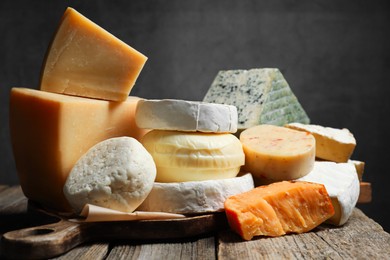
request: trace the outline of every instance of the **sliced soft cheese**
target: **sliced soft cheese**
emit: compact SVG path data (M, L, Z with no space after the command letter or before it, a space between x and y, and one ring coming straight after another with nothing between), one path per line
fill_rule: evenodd
M237 131L237 110L235 106L183 100L163 99L165 100L143 100L138 103L136 113L136 122L138 127L150 129L168 130L209 132L220 133L233 133Z
M196 213L200 213L220 211L224 211L224 201L230 196L245 192L254 188L254 183L251 174L246 174L240 177L217 180L194 181L188 182L162 183L156 182L148 196L137 210L144 211L156 211L187 214Z
M342 225L347 222L358 200L360 189L358 177L354 165L347 163L323 162L315 162L313 170L307 175L297 180L300 180L323 184L326 188L328 193L331 198L335 211L334 216L329 219L329 223L336 225Z
M205 96L203 101L208 102L233 105L237 107L238 113L238 129L244 129L261 124L269 124L282 126L287 123L294 122L309 123L309 118L290 88L287 82L279 70L274 68L266 68L262 69L240 70L234 70L220 71L217 75Z
M354 150L356 145L356 141L353 135L349 130L345 128L341 129L334 128L317 125L308 125L300 123L291 123L284 126L292 129L311 133L315 137L316 141L316 157L326 160L337 162L347 162L351 156Z
M234 177L239 173L240 167L245 161L245 157L241 143L238 138L231 134L219 134L195 132L167 131L168 130L152 130L143 137L141 142L153 157L157 168L157 173L156 182L172 182L193 181L230 178Z
M136 81L147 59L144 55L126 44L90 20L71 8L67 8L61 20L60 24L51 44L48 49L46 57L43 64L43 69L41 75L40 89L46 91L77 96L87 97L115 101L125 101Z

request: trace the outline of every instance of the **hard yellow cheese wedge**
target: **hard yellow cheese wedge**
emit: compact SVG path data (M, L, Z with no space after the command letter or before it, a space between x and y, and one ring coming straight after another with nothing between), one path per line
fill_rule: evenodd
M244 164L244 155L241 144L237 137L231 134L219 134L192 132L169 131L161 130L152 130L144 136L141 142L152 156L156 164L157 170L156 182L178 182L222 179L235 177L240 172L240 166Z
M70 208L62 192L62 188L69 173L76 162L89 148L106 139L119 136L129 136L140 139L146 131L136 127L134 118L136 106L139 98L130 97L124 102L113 102L76 97L23 88L12 88L10 98L10 126L13 149L16 166L21 186L26 196L47 206L59 210L69 210Z
M54 38L48 50L42 71L40 88L45 91L115 101L125 101L136 81L147 59L144 55L126 44L85 17L72 8L68 8L64 14Z

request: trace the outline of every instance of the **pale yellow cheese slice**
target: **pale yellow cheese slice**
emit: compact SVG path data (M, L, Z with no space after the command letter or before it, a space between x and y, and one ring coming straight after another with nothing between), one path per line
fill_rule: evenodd
M156 164L157 170L156 182L177 182L207 180L230 178L235 177L239 172L241 164L242 166L245 160L242 146L238 138L231 134L218 134L194 132L168 131L162 130L152 130L143 137L141 142L152 156Z
M311 134L273 125L259 125L247 129L241 133L240 138L245 154L245 162L244 171L252 173L256 178L274 181L291 180L304 176L312 170L315 159L315 139Z
M12 88L10 98L10 126L14 157L19 178L24 194L30 199L37 201L48 207L60 210L71 210L63 194L62 190L67 177L72 168L79 158L90 148L96 144L108 138L122 136L129 136L140 139L147 131L139 128L135 125L135 109L139 98L130 97L124 102L113 102L75 97L24 88Z
M147 57L114 36L90 20L71 8L67 8L62 18L57 31L47 52L44 62L41 77L40 89L46 91L93 98L116 101L125 101L136 81L147 59Z

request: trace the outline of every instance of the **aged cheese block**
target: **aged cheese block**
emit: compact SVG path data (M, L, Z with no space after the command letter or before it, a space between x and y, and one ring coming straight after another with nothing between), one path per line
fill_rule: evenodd
M280 236L289 233L301 233L309 231L321 224L334 214L334 210L330 199L324 186L320 184L305 182L299 182L284 181L258 187L249 191L229 197L225 203L225 211L230 227L245 240L250 240L255 236Z
M265 68L263 69L239 70L234 70L220 71L217 75L205 96L203 101L208 102L233 105L237 107L238 113L238 128L242 130L260 124L267 124L283 126L285 124L292 122L296 122L309 123L309 118L289 86L287 82L279 70L274 68Z
M61 20L60 24L48 50L44 62L40 86L41 90L72 95L115 101L125 101L136 81L147 59L144 55L126 44L73 9L68 7Z
M244 164L245 158L241 143L238 138L231 134L219 134L195 132L167 131L168 130L152 130L145 135L142 139L142 143L152 156L156 164L157 170L156 182L178 182L208 180L231 178L237 176L240 170L240 166Z
M13 149L16 166L21 186L26 196L49 207L60 210L66 210L70 208L62 192L63 186L68 175L77 160L94 145L108 138L122 136L130 136L139 139L147 132L137 127L134 120L136 105L140 98L130 97L124 102L113 102L76 97L23 88L12 88L10 98L10 126Z
M321 162L315 162L313 170L310 173L303 177L298 179L299 180L317 183L324 185L332 201L335 210L335 214L329 220L330 223L336 225L342 225L347 222L358 200L360 188L358 177L354 165L347 163Z
M133 212L144 200L152 189L156 175L156 167L153 159L140 142L133 138L129 137L117 137L105 140L95 145L86 152L77 162L71 171L64 186L64 194L70 204L77 213L80 213L86 204L91 204L102 207L125 212Z
M136 114L136 122L139 127L144 128L164 130L193 131L223 133L235 133L237 130L237 110L235 106L183 100L163 99L165 100L143 100L138 103Z
M242 143L245 155L245 162L244 171L252 173L256 178L274 181L289 180L295 179L306 175L312 170L315 159L315 139L311 134L290 129L278 126L268 125L259 125L247 129L242 132L239 139Z
M243 176L225 179L216 180L194 181L187 182L155 183L152 190L142 204L137 210L188 214L220 211L224 211L224 202L228 197L245 192L254 188L254 184L252 176L248 173Z

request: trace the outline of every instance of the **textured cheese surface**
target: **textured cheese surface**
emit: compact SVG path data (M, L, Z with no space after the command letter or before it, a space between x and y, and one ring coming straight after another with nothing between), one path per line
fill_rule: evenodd
M130 92L147 59L144 55L140 53L71 8L68 8L65 12L53 40L47 52L42 73L40 86L41 90L78 96L88 97L106 100L119 101L125 101Z
M296 122L309 123L309 118L290 88L287 82L279 70L274 68L264 68L262 69L240 70L234 70L220 71L217 75L205 96L203 101L208 102L233 105L237 107L238 113L238 129L244 129L261 124L267 124L283 126L285 124L292 122Z
M297 180L313 182L323 184L326 188L328 193L332 200L333 205L335 209L335 215L328 221L331 223L337 225L343 225L349 218L357 202L360 191L358 176L354 165L350 163L319 162L318 162L315 162L313 170L307 175Z
M192 101L166 99L164 100L143 100L138 103L136 114L136 122L139 127L144 128L164 130L195 131L221 133L235 133L237 130L237 110L235 106L209 103Z
M356 141L352 133L347 129L338 129L329 127L325 127L318 125L307 125L299 123L291 123L286 125L286 127L296 130L309 132L315 137L316 141L316 157L327 160L337 162L347 162L351 156L354 150L356 145Z
M231 134L221 134L157 130L152 130L145 135L142 139L142 143L153 157L157 167L157 176L156 181L163 182L197 181L201 180L229 178L236 176L240 170L240 166L244 164L245 157L241 143L238 138Z
M242 143L245 155L245 171L252 173L256 178L276 181L296 179L309 173L312 169L315 158L315 138L310 134L278 126L268 125L259 125L247 129L242 132L239 139Z
M153 159L140 142L133 138L129 137L119 137L108 139L97 144L90 149L80 158L72 169L68 177L63 190L68 201L77 213L81 212L86 203L115 210L126 212L133 212L143 201L152 189L156 175L156 167Z
M152 190L148 196L137 210L144 211L156 211L187 214L196 213L200 213L220 211L224 211L224 201L230 196L245 192L254 188L253 178L252 178L251 174L246 174L240 177L217 180L194 181L188 182L162 183L155 182Z
M10 97L10 126L14 157L19 178L23 191L28 198L39 202L48 207L60 210L66 210L70 208L62 192L62 188L69 173L78 159L94 145L108 138L122 136L130 136L139 139L148 131L136 127L134 118L136 105L140 98L130 97L124 102L114 102L82 98L23 88L13 88Z

